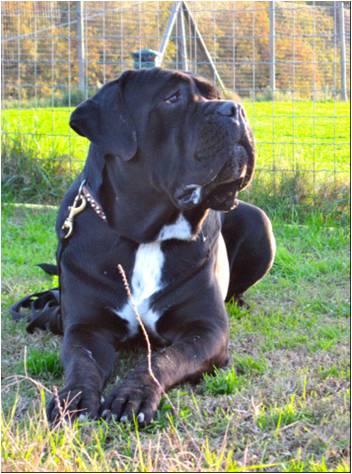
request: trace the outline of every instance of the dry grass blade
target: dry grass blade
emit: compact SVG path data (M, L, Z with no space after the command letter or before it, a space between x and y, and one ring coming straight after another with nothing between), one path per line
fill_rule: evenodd
M12 375L5 378L4 382L8 380L9 382L4 385L3 383L3 388L8 387L10 387L14 385L18 385L19 382L24 381L28 381L32 383L38 390L38 391L42 390L50 394L52 394L52 392L49 388L42 384L38 381L27 375L23 375L17 374L16 375Z

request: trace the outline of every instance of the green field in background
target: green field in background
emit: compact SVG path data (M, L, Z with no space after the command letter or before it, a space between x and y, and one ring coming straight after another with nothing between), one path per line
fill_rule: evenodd
M255 102L245 101L244 105L255 136L258 154L257 167L264 169L302 171L309 170L314 171L345 172L347 177L349 169L349 104L342 102ZM64 168L69 167L75 171L81 168L81 161L85 159L88 143L86 139L78 136L69 128L68 121L72 108L59 107L58 108L16 109L4 110L2 114L3 147L11 147L15 142L27 156L43 159L60 158L63 162Z

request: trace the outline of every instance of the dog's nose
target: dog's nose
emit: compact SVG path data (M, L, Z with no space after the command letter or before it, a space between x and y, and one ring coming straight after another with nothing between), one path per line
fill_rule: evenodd
M238 107L237 106L234 102L228 101L226 101L221 104L217 111L220 115L230 117L236 117L237 115L237 111Z

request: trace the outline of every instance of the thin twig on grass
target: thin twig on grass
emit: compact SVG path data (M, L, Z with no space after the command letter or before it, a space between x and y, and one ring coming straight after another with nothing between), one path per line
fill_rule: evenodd
M118 270L121 276L125 290L134 313L143 333L146 342L147 348L147 354L148 372L152 379L156 384L168 401L174 412L176 413L176 408L171 401L164 389L155 375L153 371L152 364L152 350L150 340L147 332L143 322L133 298L127 278L126 274L121 264L118 264Z
M165 397L169 403L175 415L179 414L177 409L155 375L153 371L152 364L152 350L150 340L148 334L133 298L126 274L121 264L119 264L117 268L121 276L125 290L134 313L143 333L146 342L147 348L147 352L148 372L152 379L160 389L162 393ZM179 416L179 420L181 423L186 434L187 433L192 444L195 450L198 454L198 456L203 456L195 440L193 434L189 430L187 426ZM227 425L225 430L223 442L223 451L226 443L229 426L232 418ZM177 436L180 443L182 443L176 430L174 432Z
M72 410L69 409L71 404L73 404L76 399L79 398L82 392L80 391L77 393L70 399L71 392L69 391L67 395L67 399L63 400L63 406L62 406L58 392L58 388L54 385L53 390L55 404L59 413L59 419L56 425L60 425L63 422L67 421L71 422L74 416L81 412L85 411L84 409L80 409Z
M9 380L9 384L8 382L4 387L5 388L10 387L14 385L18 385L19 382L24 381L28 381L35 385L38 390L43 390L49 393L50 394L52 394L52 391L38 381L34 379L27 375L21 375L15 374L17 375L12 375L5 378L4 381Z
M55 405L59 413L60 418L59 422L61 423L64 419L64 411L61 405L61 402L59 397L58 390L56 386L54 386L53 389L53 394L55 402Z
M154 373L152 367L152 353L150 341L148 335L141 317L139 314L137 307L133 299L132 295L126 275L122 265L118 264L118 270L122 278L125 290L128 296L129 301L134 312L137 320L140 326L144 336L146 342L147 348L147 353L148 371L150 375L153 380L163 393L166 393Z

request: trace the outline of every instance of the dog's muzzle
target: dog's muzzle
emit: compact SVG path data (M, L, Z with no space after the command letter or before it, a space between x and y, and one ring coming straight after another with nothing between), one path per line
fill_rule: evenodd
M198 183L192 183L179 187L174 194L175 201L180 209L190 209L202 204L212 209L226 211L234 208L237 204L237 193L248 184L253 168L254 153L249 135L249 128L242 107L230 101L211 101L205 105L204 118L200 127L194 159L201 162L210 169L215 168L213 174L205 179L205 183L201 178Z
M237 206L238 203L237 196L239 192L245 185L245 181L247 174L248 166L248 155L246 149L241 145L234 145L233 157L228 161L227 161L214 180L208 184L203 189L203 200L207 207L216 210L227 211L232 209Z
M203 184L188 184L177 189L174 195L177 204L180 209L184 210L193 208L203 204L207 207L216 210L227 211L233 209L238 203L237 198L238 192L242 190L246 185L248 181L249 163L249 157L245 146L237 144L233 146L232 155L225 163L218 173L211 179Z

